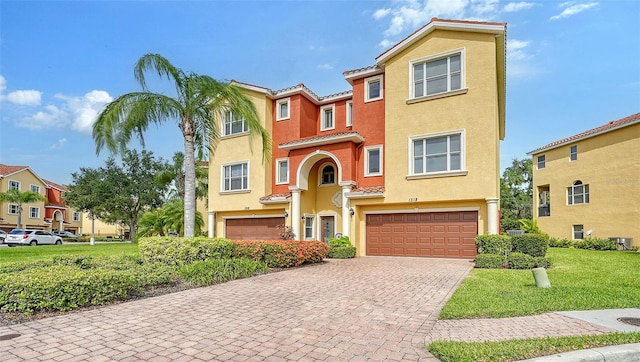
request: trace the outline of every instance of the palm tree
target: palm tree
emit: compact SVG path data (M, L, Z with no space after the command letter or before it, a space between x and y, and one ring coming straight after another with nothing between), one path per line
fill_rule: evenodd
M156 178L161 185L173 185L168 196L168 199L178 198L184 201L185 191L185 178L184 153L180 152L176 152L172 157L173 161L169 168L158 174ZM196 199L202 199L206 198L208 189L208 170L205 168L199 165L200 159L198 158L195 169L196 177Z
M21 192L16 189L11 189L5 192L0 192L0 201L5 201L12 204L18 204L17 230L22 228L21 219L23 209L21 205L41 201L45 201L45 197L34 191L29 191Z
M184 205L178 198L167 203L160 208L146 212L141 218L139 222L140 226L137 236L147 236L158 235L162 236L172 231L182 234L184 230ZM200 212L196 212L195 217L195 231L198 235L201 229L204 224L204 220Z
M260 123L255 106L240 87L230 83L218 81L208 76L184 72L170 63L167 59L157 54L146 54L139 59L134 68L134 75L144 91L128 93L120 96L106 106L98 116L93 126L93 136L98 154L105 146L113 153L122 153L133 136L137 136L144 147L143 134L152 123L158 125L174 119L182 133L184 145L185 179L184 202L184 237L193 237L195 232L196 192L195 152L197 148L200 154L203 148L208 148L211 154L215 153L215 148L220 139L219 120L225 112L231 112L244 119L249 131L250 143L256 136L260 137L264 158L269 156L271 142L268 133ZM174 83L177 95L175 98L165 95L148 91L144 75L147 70Z

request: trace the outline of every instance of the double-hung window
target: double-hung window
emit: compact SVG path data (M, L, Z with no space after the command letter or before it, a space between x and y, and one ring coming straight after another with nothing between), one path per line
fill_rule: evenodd
M578 157L578 154L577 145L575 145L570 147L570 161L576 161Z
M39 218L39 213L40 209L37 207L30 207L29 212L29 217L32 218Z
M544 169L546 166L546 156L544 155L542 155L537 157L537 169Z
M248 162L241 162L243 163L229 164L223 165L223 170L222 191L243 191L249 189L249 176L248 174L249 170L248 166Z
M463 136L462 131L444 135L417 137L411 138L411 164L410 166L412 175L427 175L433 173L443 173L460 171L464 171Z
M17 215L19 212L19 205L17 204L9 204L8 207L8 214Z
M314 239L314 231L315 220L314 216L310 215L305 215L304 230L304 236L305 240Z
M289 181L289 160L288 158L284 158L282 159L278 159L276 162L276 176L277 174L276 184L287 184Z
M365 84L365 102L379 100L383 98L383 80L382 75L366 78L364 82Z
M574 225L572 226L573 232L573 239L576 240L580 240L584 239L584 229L583 225Z
M8 189L10 190L13 189L20 190L20 183L19 181L9 180L9 185Z
M73 215L73 221L75 222L80 221L81 217L81 214L78 212L74 212Z
M353 125L353 102L351 101L347 101L346 104L346 126L349 127Z
M412 90L411 98L416 98L454 91L462 89L464 81L463 78L463 50L458 51L411 62Z
M567 201L568 205L585 204L589 203L589 184L583 184L581 180L576 180L572 186L567 188Z
M223 136L226 136L248 132L248 129L244 119L236 115L230 111L225 111L223 117Z
M365 148L365 176L378 176L382 175L382 146L380 145L378 146L373 146Z
M38 185L32 185L34 184L30 185L30 191L31 191L35 192L39 194L40 192L40 186Z
M276 120L278 121L288 119L290 118L290 98L285 98L287 99L282 99L277 101L276 116Z
M334 115L335 105L329 105L331 106L322 107L320 111L321 121L321 131L330 130L334 129L335 127Z

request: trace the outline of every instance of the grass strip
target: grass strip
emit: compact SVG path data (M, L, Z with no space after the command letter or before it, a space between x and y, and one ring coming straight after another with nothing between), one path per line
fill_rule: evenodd
M599 335L535 338L500 341L474 342L444 341L435 341L428 346L429 351L436 357L444 362L498 362L515 361L577 350L632 343L640 343L640 332L632 332L628 333L615 333Z
M126 255L139 256L138 244L126 243L111 243L109 244L94 244L96 245L82 244L46 245L31 247L11 247L13 248L4 247L0 249L0 264L44 260L52 258L56 256L70 256L81 255L98 257L99 256L117 256Z

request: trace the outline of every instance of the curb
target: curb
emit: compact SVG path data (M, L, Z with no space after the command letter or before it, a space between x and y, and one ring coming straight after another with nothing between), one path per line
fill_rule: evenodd
M553 361L572 362L635 362L640 361L640 343L636 343L632 344L628 344L611 346L588 349L570 352L524 360L522 361L533 362L549 362Z

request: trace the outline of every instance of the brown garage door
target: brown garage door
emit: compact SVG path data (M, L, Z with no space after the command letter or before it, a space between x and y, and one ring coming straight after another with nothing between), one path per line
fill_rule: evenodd
M277 226L284 224L285 220L283 217L274 217L270 218L258 218L236 219L226 219L226 238L234 240L269 240L280 239L280 235Z
M476 256L475 239L477 232L477 211L471 211L458 212L408 213L366 215L366 255L399 256L449 257L454 258L472 258Z

